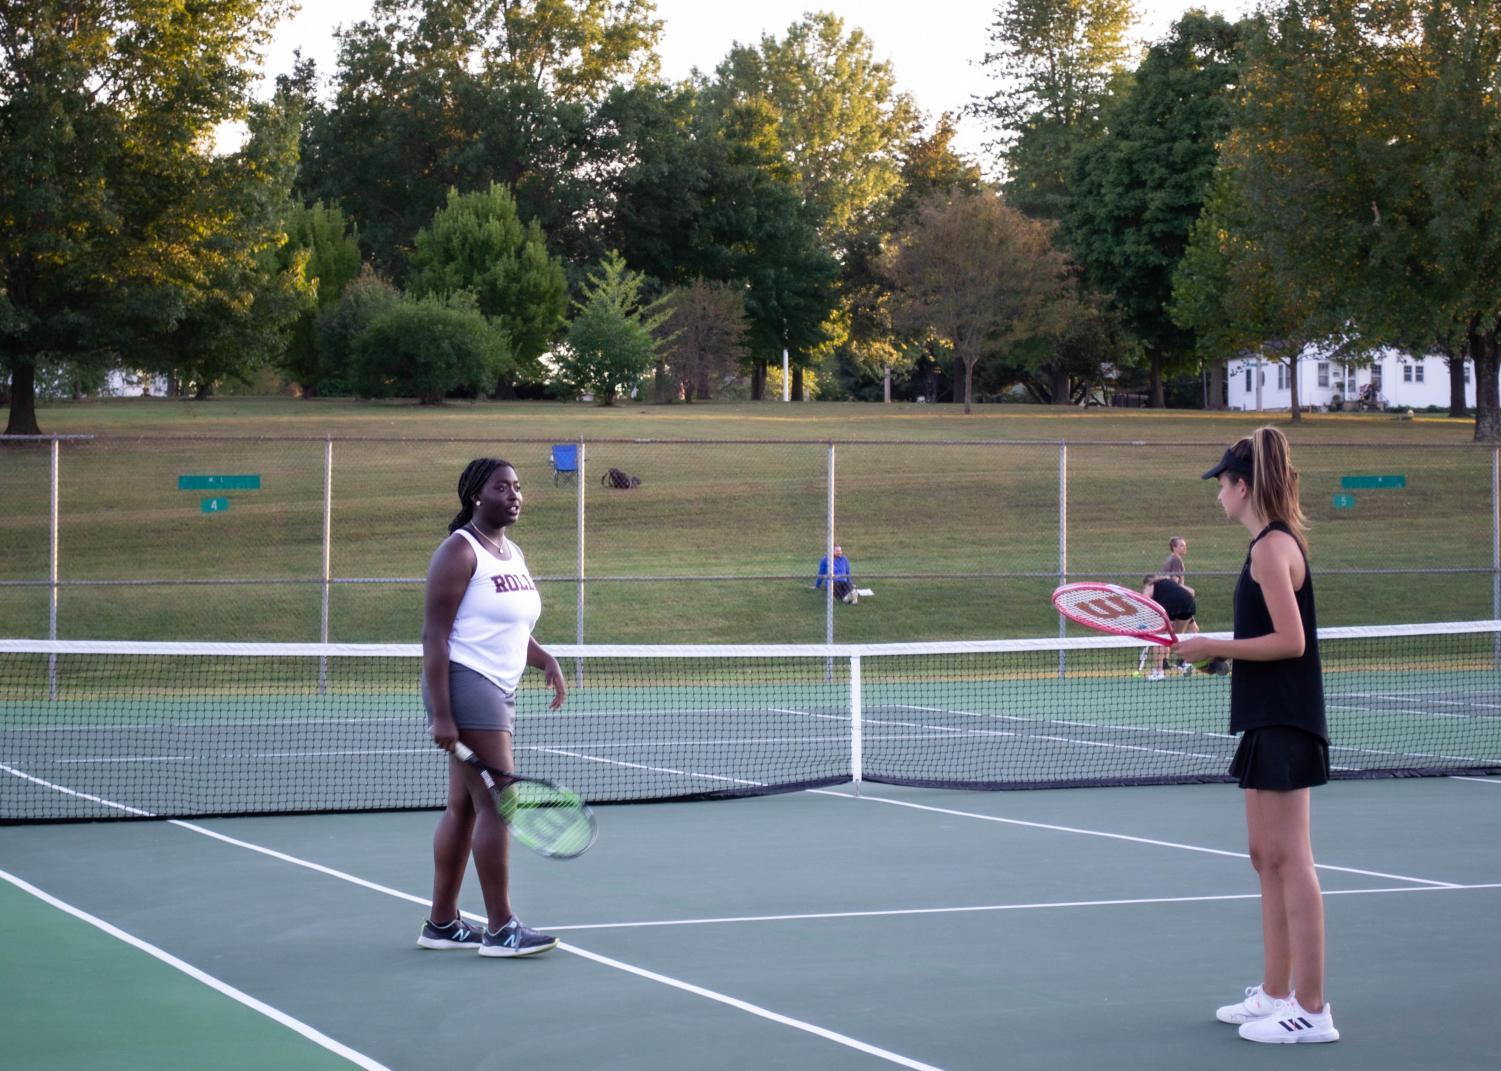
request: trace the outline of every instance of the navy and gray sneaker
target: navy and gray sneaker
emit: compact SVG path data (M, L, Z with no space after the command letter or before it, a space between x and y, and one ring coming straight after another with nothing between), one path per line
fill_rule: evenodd
M479 955L486 957L517 957L538 954L556 947L559 942L556 937L544 934L523 925L514 915L498 932L485 929L479 949Z
M441 925L436 925L430 921L426 921L417 942L418 946L427 949L473 949L481 946L481 930L460 918Z

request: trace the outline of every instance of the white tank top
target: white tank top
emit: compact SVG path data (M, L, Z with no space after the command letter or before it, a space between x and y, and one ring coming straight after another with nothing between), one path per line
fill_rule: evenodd
M476 554L476 567L463 596L449 636L449 659L488 678L506 693L513 693L525 671L529 638L541 611L540 596L530 576L521 550L503 535L504 545L511 555L508 559L499 558L470 532L462 528L457 532L469 542Z

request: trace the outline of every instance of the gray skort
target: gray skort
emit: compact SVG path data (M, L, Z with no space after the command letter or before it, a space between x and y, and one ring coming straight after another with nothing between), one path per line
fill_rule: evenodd
M502 731L514 734L516 710L514 693L506 693L485 676L466 666L450 661L449 669L450 708L457 728L484 731ZM432 708L425 676L419 686L429 725L432 721Z

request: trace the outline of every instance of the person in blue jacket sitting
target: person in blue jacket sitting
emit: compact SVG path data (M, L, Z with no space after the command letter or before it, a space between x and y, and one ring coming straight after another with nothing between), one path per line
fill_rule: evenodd
M840 545L834 545L833 550L833 595L841 601L850 604L857 603L859 597L851 577L851 568L849 560L844 554ZM815 588L822 590L829 575L829 560L827 556L820 560Z

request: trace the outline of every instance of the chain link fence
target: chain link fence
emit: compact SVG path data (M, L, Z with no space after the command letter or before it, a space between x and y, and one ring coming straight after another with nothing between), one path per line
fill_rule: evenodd
M1046 595L1064 580L1103 579L1134 585L1162 564L1170 536L1188 539L1187 572L1205 629L1229 627L1231 589L1245 552L1246 532L1225 521L1201 472L1219 458L1222 442L578 440L578 472L554 474L548 439L58 437L0 439L0 634L13 638L264 641L407 642L419 637L426 564L456 508L457 475L473 456L500 456L516 465L527 501L514 534L545 599L539 639L551 643L874 642L1054 635L1061 628ZM1299 444L1294 447L1311 534L1321 625L1348 625L1501 617L1501 523L1497 449L1487 445ZM848 553L857 587L871 593L850 607L814 587L818 562L836 542ZM609 467L640 477L640 486L620 491L600 482Z

